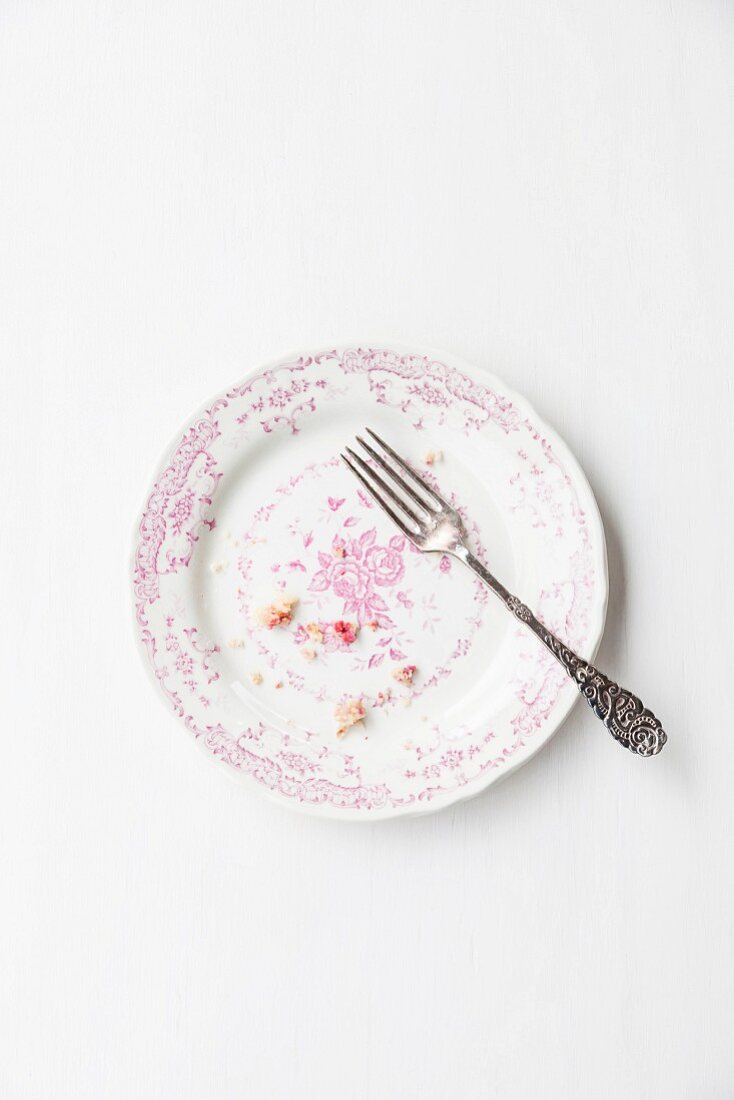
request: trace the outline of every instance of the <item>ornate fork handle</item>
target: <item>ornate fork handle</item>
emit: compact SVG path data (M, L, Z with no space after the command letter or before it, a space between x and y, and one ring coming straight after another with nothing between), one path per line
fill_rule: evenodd
M659 719L646 708L638 697L620 686L576 654L538 620L531 610L512 594L468 551L461 547L457 555L495 592L517 619L532 630L564 668L590 706L617 742L634 753L645 758L660 753L668 738Z

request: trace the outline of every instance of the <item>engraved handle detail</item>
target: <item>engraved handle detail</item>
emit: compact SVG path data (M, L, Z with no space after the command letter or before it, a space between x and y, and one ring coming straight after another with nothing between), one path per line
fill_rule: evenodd
M610 679L593 666L579 657L546 628L518 598L508 593L504 602L517 619L527 625L546 646L562 665L590 706L617 742L637 755L648 757L658 754L667 742L667 736L658 718L645 707L639 698Z

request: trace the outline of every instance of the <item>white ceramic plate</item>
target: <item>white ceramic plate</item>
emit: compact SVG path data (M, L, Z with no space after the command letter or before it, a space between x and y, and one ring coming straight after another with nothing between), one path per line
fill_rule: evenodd
M590 661L601 638L608 595L603 527L590 488L569 450L523 399L497 379L450 357L402 348L347 345L272 362L208 403L181 430L157 470L136 530L132 565L137 637L156 689L202 747L244 780L289 806L331 817L370 820L437 809L476 794L528 759L553 735L579 695L550 655L458 561L417 553L362 491L337 454L368 424L426 473L465 515L473 551L566 642ZM286 593L298 599L291 624L270 630L256 624L257 609ZM338 740L334 708L345 697L363 699L367 717ZM396 683L392 672L407 663L418 668L411 687ZM351 645L333 629L338 620L361 627ZM305 627L319 623L324 640L313 646ZM444 457L429 468L422 462L426 452L440 450Z

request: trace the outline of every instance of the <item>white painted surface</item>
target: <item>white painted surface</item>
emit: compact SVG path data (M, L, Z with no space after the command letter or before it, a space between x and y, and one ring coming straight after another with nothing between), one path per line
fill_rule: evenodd
M3 384L3 701L0 1093L11 1100L274 1097L723 1100L734 1095L733 720L722 709L731 677L732 397L734 234L734 12L728 2L444 3L36 3L5 2L0 13L0 356ZM504 375L564 435L589 474L607 526L613 594L599 663L642 694L666 720L671 742L660 759L643 763L620 751L580 707L549 748L489 795L433 818L361 827L298 818L244 792L206 762L154 699L131 642L125 568L130 525L160 446L203 397L279 350L360 330L445 348Z

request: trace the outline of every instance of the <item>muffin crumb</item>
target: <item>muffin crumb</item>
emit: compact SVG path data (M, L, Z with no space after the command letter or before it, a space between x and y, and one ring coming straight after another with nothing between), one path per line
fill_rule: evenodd
M393 678L400 683L411 685L413 681L417 668L415 665L406 665L395 668L392 673Z
M341 620L336 620L333 627L334 631L343 643L350 646L356 639L359 629L358 625L354 623Z
M334 714L338 724L336 732L336 736L340 738L351 728L361 722L365 716L365 707L363 701L357 698L348 698L336 706Z
M258 608L255 613L256 622L260 625L270 629L280 626L287 626L292 620L294 608L298 602L297 598L283 593L275 599L271 604Z

